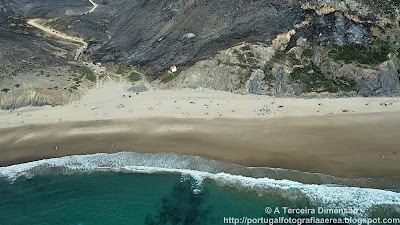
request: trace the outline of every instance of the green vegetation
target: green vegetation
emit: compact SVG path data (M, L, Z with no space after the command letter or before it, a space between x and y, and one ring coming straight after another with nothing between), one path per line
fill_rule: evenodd
M346 91L351 91L356 89L357 84L355 80L351 78L346 76L333 79L329 79L324 76L319 68L313 64L312 64L302 68L296 68L290 75L292 80L300 81L303 86L303 91L306 92L317 92L317 93L326 91L331 93L335 93L339 90Z
M84 77L88 80L93 82L94 81L96 80L96 76L93 73L89 68L79 67L73 67L72 66L71 71L75 73L79 73L80 74L79 79L76 74L72 74L72 76L76 77L72 80L76 81L80 81L79 80L84 78Z
M7 93L10 89L6 88L5 88L0 91Z
M74 73L78 73L85 76L86 76L94 73L88 68L80 67L72 67L71 69Z
M55 86L52 88L57 89L58 89L58 86Z
M50 77L49 73L48 75L47 73L46 77Z
M389 59L388 54L394 52L394 49L386 42L379 38L372 45L368 47L358 44L354 44L342 46L331 46L332 50L330 50L329 55L332 58L336 60L343 60L347 63L352 63L350 62L356 61L362 64L375 65L386 61Z
M163 83L167 83L172 80L180 74L181 70L178 69L175 73L168 72L170 71L165 72L164 76L161 78L161 82Z
M276 80L276 77L272 74L273 64L271 65L272 64L268 64L263 67L265 68L262 68L263 72L264 72L264 76L263 81L270 83L271 83L271 82Z
M392 29L393 25L392 27L392 24L388 23L384 25L384 28L388 29Z
M251 49L249 45L246 45L242 47L241 50L244 51L249 51Z
M123 74L127 73L131 71L131 68L125 67L119 67L116 72L118 74Z
M173 79L175 77L174 74L170 73L166 74L162 77L161 82L166 83L167 83Z
M304 92L322 92L326 90L327 91L332 93L337 91L336 87L332 85L332 82L327 79L321 72L319 68L313 64L303 68L296 68L291 74L291 79L295 80L299 80L304 86Z
M239 53L238 55L237 53L237 58L240 63L246 63L246 60L244 55Z
M88 74L87 74L85 78L88 80L93 82L96 81L96 76L92 73Z
M141 75L140 74L136 72L133 72L129 75L129 79L134 82L139 81L141 79Z
M276 81L277 80L275 76L274 75L270 73L271 74L265 74L264 79L263 77L263 81L271 83L272 81Z
M246 55L247 58L250 58L255 57L254 53L250 52L247 52Z
M237 50L235 48L234 53L235 53L237 58L239 62L239 63L244 64L256 64L258 62L256 58L255 59L255 54L252 52L247 52L243 54L242 54ZM245 49L250 50L250 47L246 46L241 48L243 50Z
M271 60L272 62L276 62L280 61L284 59L286 55L286 52L284 51L277 51L274 56Z
M69 60L74 60L74 56L72 54L68 53L66 55L65 53L65 58Z
M395 5L397 3L398 5L398 0L372 0L372 2L379 6L379 7L383 12L384 14L389 15L389 17L393 18L395 15L395 8L392 6Z
M313 56L313 50L312 49L308 49L304 51L303 54L305 57L310 58Z
M18 88L20 87L20 84L15 84L15 87Z

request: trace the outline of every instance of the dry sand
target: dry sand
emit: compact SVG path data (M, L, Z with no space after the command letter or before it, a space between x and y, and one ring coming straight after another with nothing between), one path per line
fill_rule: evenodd
M211 91L167 90L169 91L151 90L139 95L126 91L129 86L118 84L109 84L104 87L92 90L79 101L65 106L26 107L12 111L0 111L0 166L26 162L41 159L68 155L126 151L145 152L175 152L181 154L198 155L248 166L261 166L294 169L311 172L318 172L343 177L396 177L400 168L400 115L400 98L298 99L287 99L250 95L235 95L230 93ZM263 115L259 110L267 107L271 113ZM393 103L393 105L381 106L383 102Z

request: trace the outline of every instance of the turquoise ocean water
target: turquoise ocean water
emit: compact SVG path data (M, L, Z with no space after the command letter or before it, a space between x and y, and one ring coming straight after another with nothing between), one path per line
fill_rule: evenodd
M152 154L118 153L113 155L102 154L66 157L0 168L0 224L66 224L70 225L105 224L232 224L246 224L250 221L254 224L264 224L269 219L275 219L276 224L293 224L288 219L303 219L305 224L345 224L343 220L352 218L352 223L376 219L393 219L400 218L400 181L391 179L339 179L331 176L268 168L249 168L192 156L182 156L174 154ZM343 223L329 223L313 220L305 221L312 218L341 219ZM346 212L318 212L323 209L352 209ZM301 212L291 212L287 209L304 210Z

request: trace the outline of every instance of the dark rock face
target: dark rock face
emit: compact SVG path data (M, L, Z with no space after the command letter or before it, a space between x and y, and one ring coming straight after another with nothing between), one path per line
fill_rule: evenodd
M40 18L54 18L62 16L81 14L87 11L92 5L89 1L71 0L66 1L64 0L34 0L36 1L28 0L2 0L0 3L2 3L8 11L14 13L28 17Z
M197 1L150 0L136 1L136 5L117 14L110 23L108 28L113 34L113 38L93 55L96 59L108 61L116 61L122 64L136 64L149 67L155 72L165 71L170 66L174 64L181 65L188 65L199 60L208 58L216 54L220 50L229 48L242 41L253 42L271 40L275 38L277 34L285 32L292 28L295 23L301 21L303 14L298 13L299 7L297 1L283 0L279 1L275 0L241 1L243 0Z
M359 94L366 97L375 96L389 96L393 95L394 96L399 94L399 82L393 77L393 73L389 72L383 72L379 73L378 78L376 81L368 82L364 82L359 92ZM397 90L397 94L395 91L393 90Z
M318 45L335 44L333 45L343 46L349 44L355 44L370 45L375 39L372 35L370 28L371 25L367 23L358 23L345 17L342 12L336 12L325 15L318 16L314 11L308 10L307 9L307 13L313 15L313 18L309 25L297 30L297 32L292 38L297 39L300 37L304 37L308 39L308 40L312 40L314 44Z
M47 66L53 66L59 64L65 64L65 60L58 58L45 50L52 47L66 48L66 46L61 46L56 42L48 39L44 40L34 35L34 30L26 27L25 20L14 15L4 14L0 14L0 62L1 60L0 69L0 80L6 78L11 78L19 72L24 72Z

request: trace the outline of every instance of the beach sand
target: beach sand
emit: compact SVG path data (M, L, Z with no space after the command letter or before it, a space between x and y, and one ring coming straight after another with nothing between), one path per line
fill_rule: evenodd
M81 154L91 154L101 152L110 153L124 151L145 152L172 152L189 155L195 155L244 165L293 169L310 172L315 172L350 178L363 177L397 177L400 169L400 113L400 98L354 98L332 99L296 99L251 95L237 95L223 92L209 91L170 90L166 91L153 90L138 94L126 91L128 86L122 85L110 84L104 87L93 89L79 101L65 106L26 107L12 111L0 111L0 166L4 166L47 158ZM385 102L394 104L386 106L379 104Z

